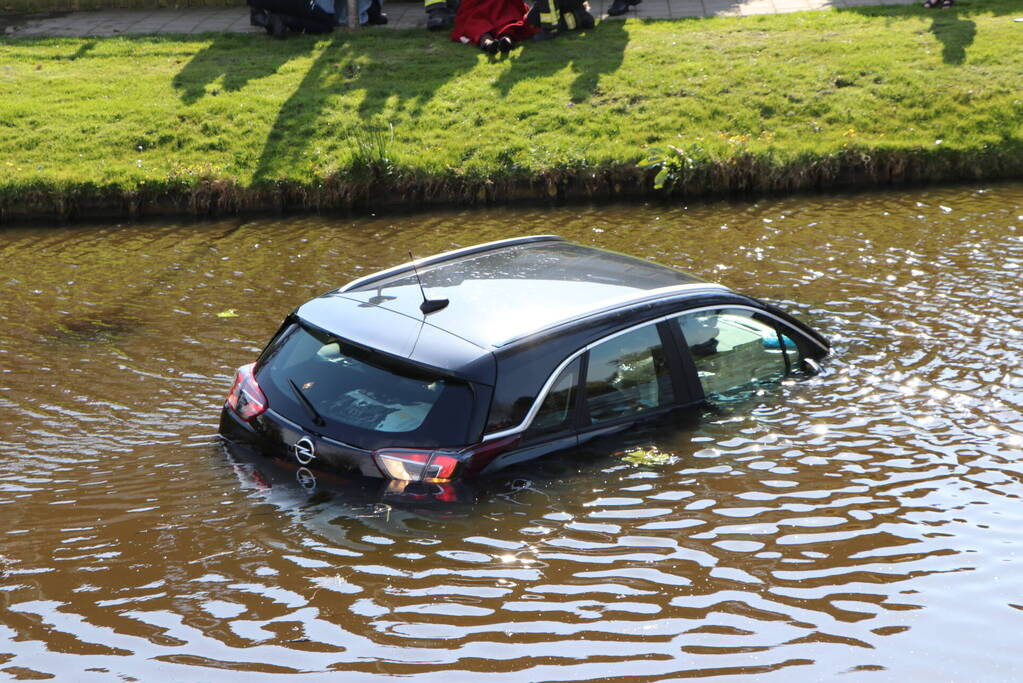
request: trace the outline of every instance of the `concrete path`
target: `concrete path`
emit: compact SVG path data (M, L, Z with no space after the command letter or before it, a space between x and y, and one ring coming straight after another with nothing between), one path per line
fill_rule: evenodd
M262 29L250 26L248 7L233 8L203 8L136 10L107 10L0 16L0 34L7 36L104 36L150 34L194 34L212 32L261 33ZM885 4L898 5L915 4L918 0L644 0L622 17L607 17L606 10L613 0L589 0L592 13L600 19L636 18L649 19L674 19L717 16L740 16ZM395 28L424 28L426 15L420 2L385 3L385 9L390 21L386 27L373 27L365 30L383 30Z

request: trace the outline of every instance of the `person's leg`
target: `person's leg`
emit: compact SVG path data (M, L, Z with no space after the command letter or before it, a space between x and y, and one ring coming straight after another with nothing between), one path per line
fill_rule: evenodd
M288 29L313 34L328 33L332 31L336 22L335 16L315 4L311 4L306 0L285 0L283 4L290 7L285 10L278 10L273 13L281 14ZM282 0L273 0L279 4Z
M283 38L289 30L311 33L325 33L333 30L335 19L333 15L307 0L246 0L254 13L252 20L254 24L264 26L271 35L278 38ZM258 24L255 13L261 14Z
M388 17L383 11L383 0L370 0L366 12L366 24L371 25L386 25L388 22ZM360 7L361 10L361 2Z
M267 33L276 38L283 39L287 33L287 26L283 14L294 9L294 0L246 0L251 9L250 21L253 25L263 27Z
M269 24L270 13L262 7L262 0L248 0L247 4L250 6L250 25L267 28Z
M285 25L289 30L297 32L303 32L309 34L318 34L329 33L333 31L335 24L335 20L333 15L326 15L327 18L320 17L312 18L305 16L277 15L282 17Z
M607 12L609 16L616 16L624 14L628 11L629 7L640 4L641 0L613 0L613 1Z
M278 14L299 15L309 11L310 2L301 0L248 0L249 6L255 8Z
M559 6L560 14L560 18L559 29L564 31L573 30L581 30L590 29L595 26L595 21L593 17L589 12L587 3L583 0L555 0Z
M383 25L388 23L388 17L382 10L382 0L357 0L357 7L359 15L358 22L361 26ZM337 0L335 6L337 9L336 21L337 25L348 26L348 21L347 0Z
M453 26L454 14L450 9L446 0L424 0L424 6L427 16L426 25L428 30L444 30Z
M536 0L527 16L527 20L533 23L539 27L540 31L533 36L533 39L538 41L550 39L557 36L560 22L560 14L556 0Z

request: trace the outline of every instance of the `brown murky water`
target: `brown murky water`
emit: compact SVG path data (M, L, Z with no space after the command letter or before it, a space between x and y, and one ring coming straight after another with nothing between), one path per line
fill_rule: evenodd
M842 680L1010 680L1017 676L1023 622L1023 304L1023 185L762 201L757 204L474 212L361 220L309 219L55 229L8 229L0 234L0 665L3 677L72 680L279 680L288 674L348 681L413 674L420 680L642 680L697 677L808 680L849 673ZM473 505L419 506L232 458L215 439L218 412L236 367L252 359L286 312L308 298L376 268L400 262L409 247L422 254L509 236L545 232L654 258L784 305L832 337L837 352L823 375L680 426L562 456L485 483ZM657 457L622 457L638 444Z

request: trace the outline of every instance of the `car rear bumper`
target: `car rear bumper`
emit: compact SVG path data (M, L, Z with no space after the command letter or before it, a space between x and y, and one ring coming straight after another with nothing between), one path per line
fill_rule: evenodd
M354 474L381 479L383 475L377 466L370 451L361 449L306 431L302 427L269 409L249 422L244 421L229 407L225 405L221 413L219 432L225 439L249 443L267 455L285 460L292 460L298 465L347 475Z

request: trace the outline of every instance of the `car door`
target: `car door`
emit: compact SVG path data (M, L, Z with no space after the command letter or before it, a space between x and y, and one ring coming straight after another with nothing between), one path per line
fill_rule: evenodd
M616 334L590 346L582 358L581 377L576 421L581 442L600 435L621 431L641 420L651 419L674 408L697 400L686 381L670 329L665 322L652 322Z
M512 465L534 459L555 451L567 449L577 445L578 441L576 424L583 357L577 353L565 360L568 364L556 371L556 375L548 379L549 385L535 413L522 434L522 440L513 450L499 455L484 469L483 473L488 474Z
M548 382L522 435L522 441L514 451L500 455L485 469L487 473L559 450L570 448L595 437L622 431L641 420L654 419L680 406L699 402L703 398L691 377L696 373L684 372L678 343L667 321L657 320L618 332L592 343L568 356Z
M725 305L697 309L679 315L669 320L675 331L683 340L688 356L684 362L691 365L706 400L714 404L730 403L744 400L763 387L778 384L784 377L802 370L804 358L802 350L809 343L798 330L751 307Z

